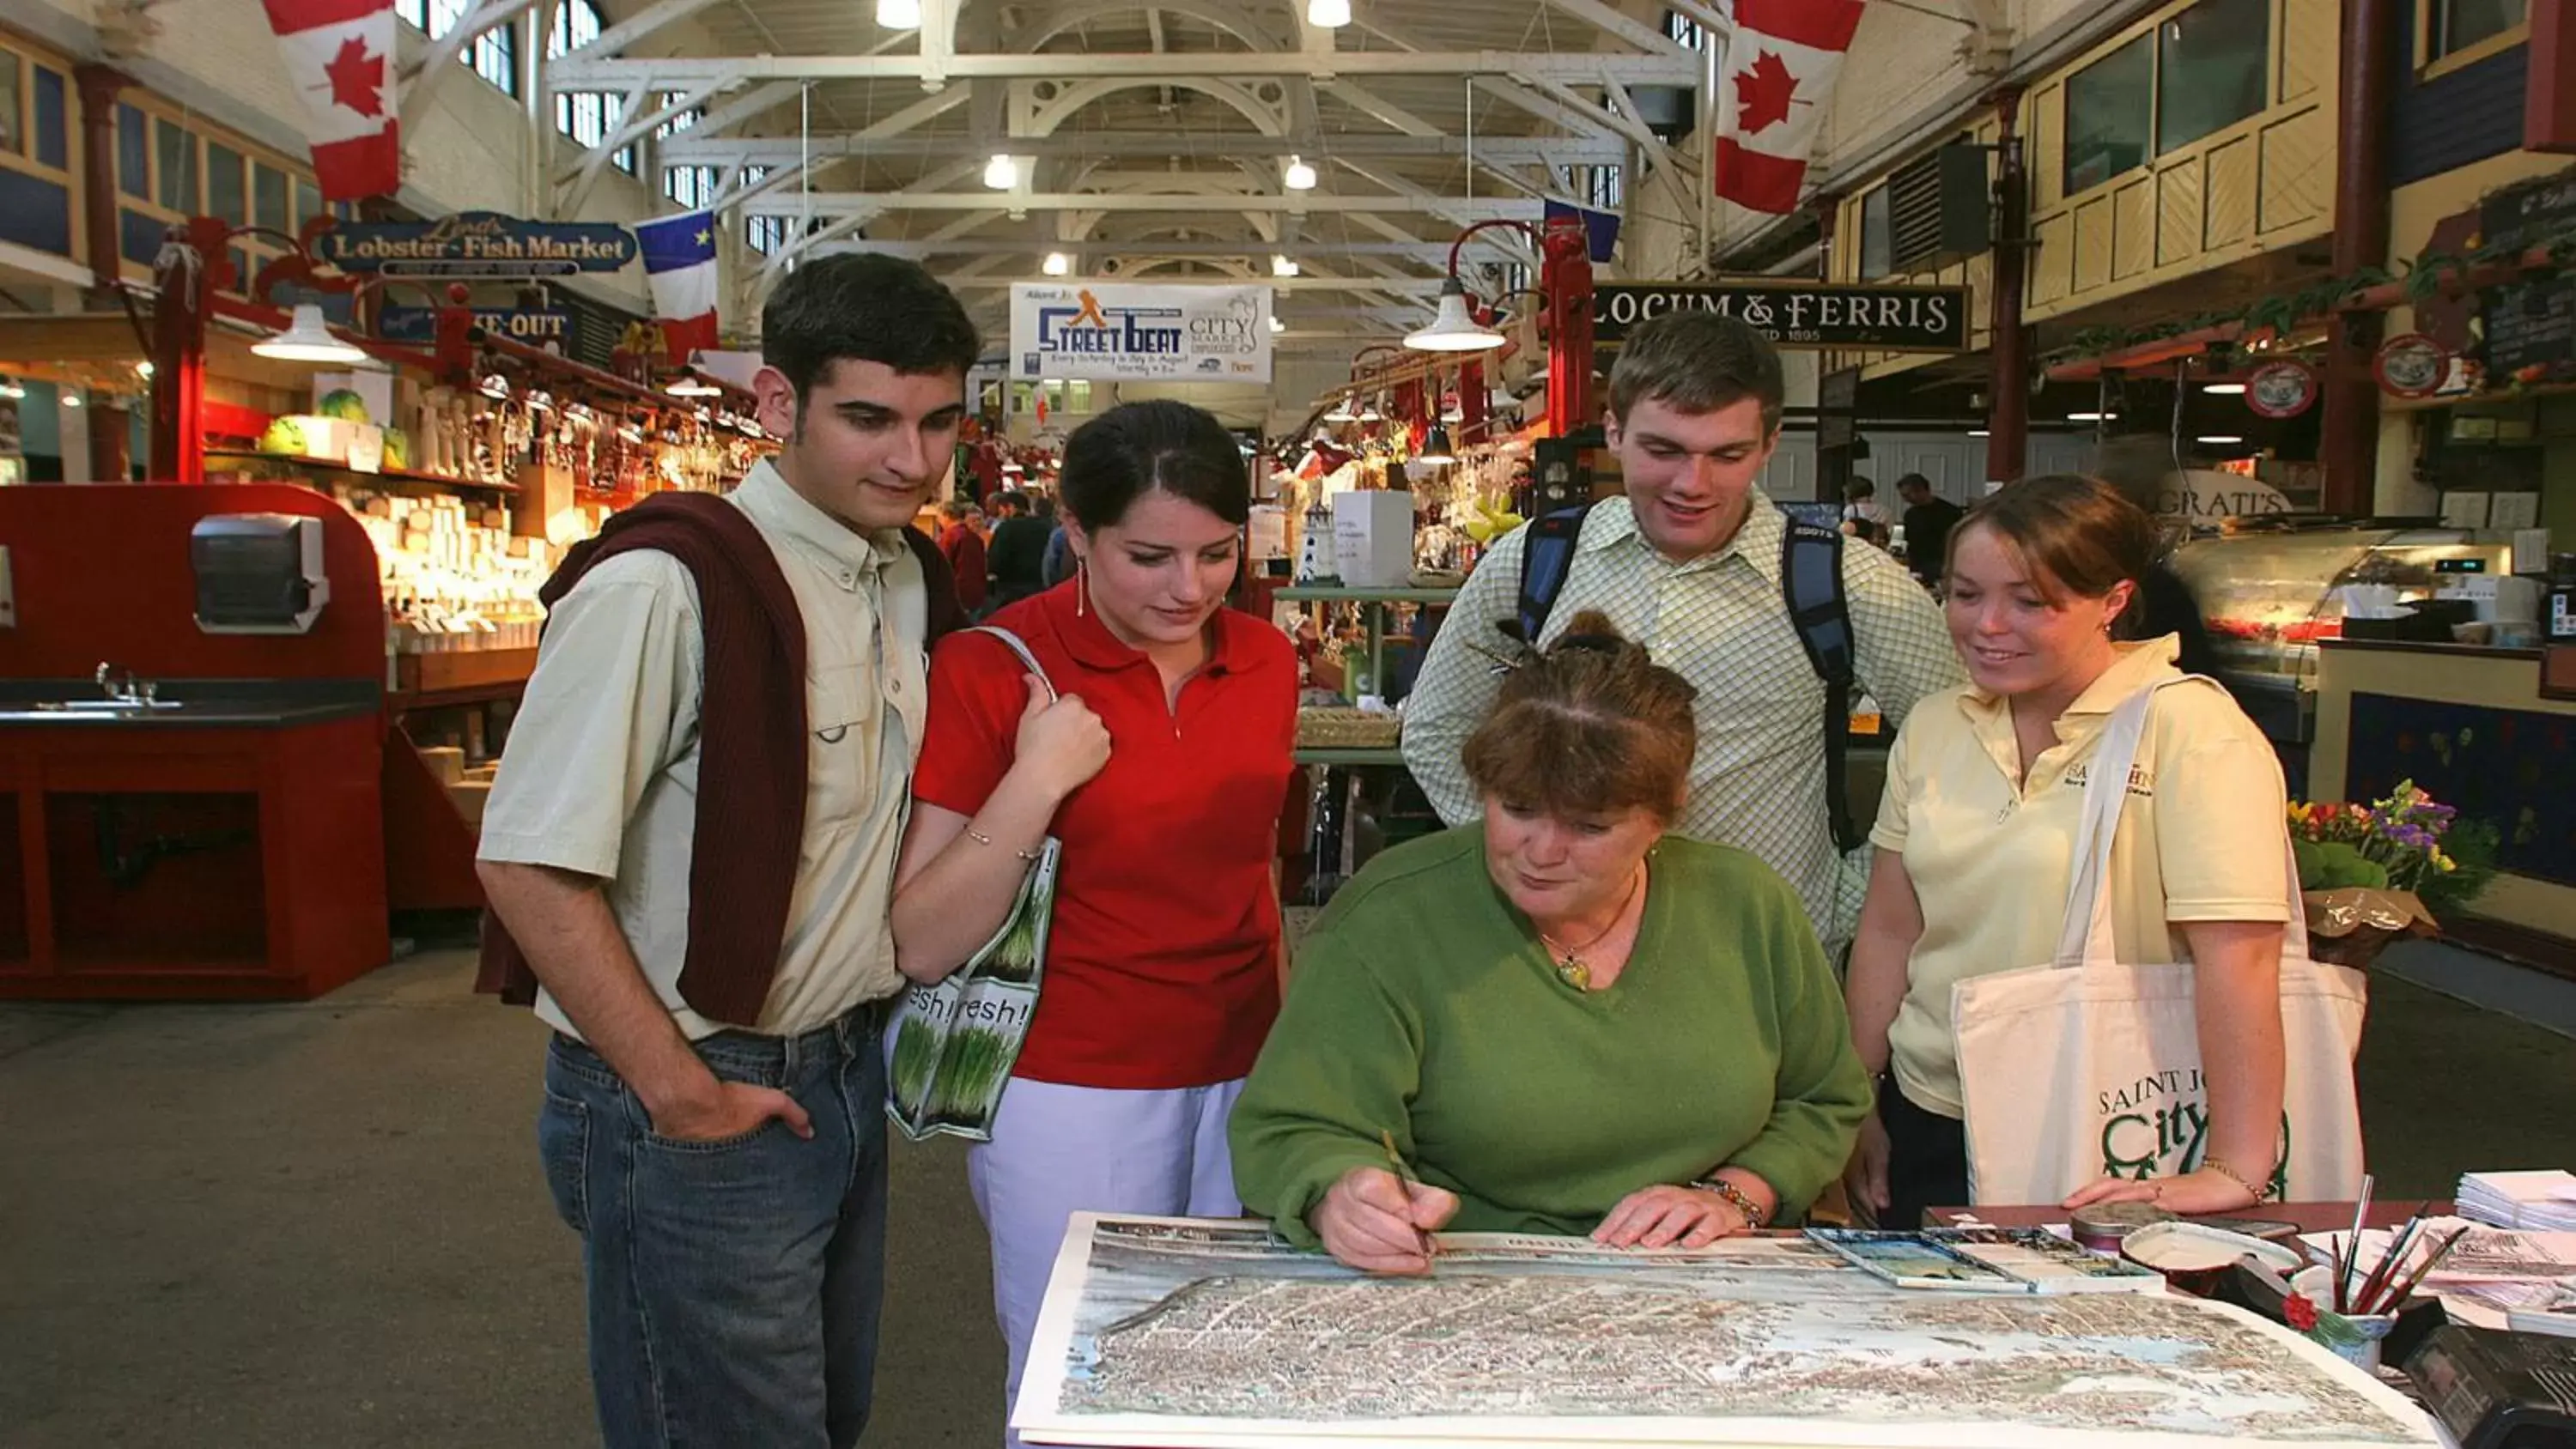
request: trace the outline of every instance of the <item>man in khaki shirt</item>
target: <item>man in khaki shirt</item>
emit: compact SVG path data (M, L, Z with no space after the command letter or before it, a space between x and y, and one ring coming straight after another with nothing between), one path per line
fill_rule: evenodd
M914 263L843 255L808 264L783 281L764 309L759 421L787 443L716 510L718 535L745 540L763 607L741 605L744 574L706 574L651 541L599 554L554 606L482 827L480 871L494 911L543 986L537 1011L553 1028L538 1141L557 1209L585 1241L592 1374L609 1449L674 1443L855 1445L867 1418L881 1294L886 1152L879 1029L883 1003L899 989L888 917L893 871L924 714L925 580L902 533L947 472L979 338L956 299ZM774 964L765 948L727 972L729 997L684 974L741 942L692 942L693 889L729 864L705 853L749 848L740 836L701 841L702 822L725 817L701 776L797 769L796 759L719 759L711 741L748 753L743 722L776 724L776 701L711 698L711 640L741 648L740 620L771 621L757 637L795 665L788 605L802 621L803 812ZM708 1002L760 1002L720 1017Z

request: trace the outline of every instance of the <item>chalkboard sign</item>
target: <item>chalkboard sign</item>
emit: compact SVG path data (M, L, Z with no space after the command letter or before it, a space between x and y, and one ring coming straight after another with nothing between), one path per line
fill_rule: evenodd
M2499 386L2514 380L2539 381L2576 371L2576 281L2554 278L2499 286L2481 290L2484 365L2490 385Z
M1849 448L1857 437L1856 427L1858 391L1861 373L1857 367L1826 372L1820 379L1816 446L1820 449Z
M2479 208L2480 231L2487 245L2524 249L2576 232L2576 169L2557 176L2502 191L2481 201Z

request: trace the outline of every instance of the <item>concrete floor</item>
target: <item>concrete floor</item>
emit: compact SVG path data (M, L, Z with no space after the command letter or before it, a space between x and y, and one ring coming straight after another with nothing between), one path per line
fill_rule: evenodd
M206 1449L210 1446L453 1449L596 1444L586 1389L576 1243L547 1206L530 1135L543 1032L527 1015L469 995L470 961L451 951L395 964L319 1002L276 1007L0 1007L0 1445L10 1449ZM2378 978L2360 1072L2371 1155L2386 1196L2443 1196L2464 1168L2576 1165L2576 1115L2567 1112L2574 1049L2564 1036L2388 976ZM897 1147L887 1324L870 1445L914 1449L999 1442L1001 1354L989 1317L986 1255L955 1147Z

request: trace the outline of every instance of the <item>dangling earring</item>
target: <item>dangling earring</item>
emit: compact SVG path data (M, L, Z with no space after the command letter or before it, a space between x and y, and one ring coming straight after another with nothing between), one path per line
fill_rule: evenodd
M1076 578L1077 588L1077 617L1083 617L1087 611L1087 560L1078 558Z

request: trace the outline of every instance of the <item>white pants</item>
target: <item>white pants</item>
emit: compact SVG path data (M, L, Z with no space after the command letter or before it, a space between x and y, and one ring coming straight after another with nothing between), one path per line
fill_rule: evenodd
M1196 1088L1161 1090L1102 1089L1014 1079L1004 1092L991 1141L968 1150L968 1183L991 1240L996 1314L1008 1351L1007 1403L1015 1402L1035 1323L1071 1213L1089 1211L1174 1216L1239 1217L1226 1136L1227 1118L1243 1086L1242 1078ZM1008 1434L1009 1449L1022 1449L1018 1435Z

